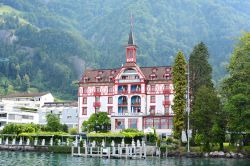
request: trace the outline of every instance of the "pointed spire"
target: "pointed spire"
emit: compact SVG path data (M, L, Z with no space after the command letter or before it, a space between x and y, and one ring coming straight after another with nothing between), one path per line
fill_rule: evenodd
M131 12L130 25L130 31L129 36L128 45L135 45L133 33L133 17Z

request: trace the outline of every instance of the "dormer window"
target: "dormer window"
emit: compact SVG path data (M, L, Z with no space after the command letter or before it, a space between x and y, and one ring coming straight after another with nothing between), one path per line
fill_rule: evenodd
M115 70L113 70L112 69L111 74L115 74Z
M101 81L101 77L100 76L96 76L96 80L97 82Z
M84 78L84 82L86 82L90 79L89 78L85 76Z
M158 72L157 71L157 68L153 68L152 71L154 73Z
M100 76L103 72L104 71L98 71L98 73Z
M153 73L151 74L150 75L151 80L155 80L157 77L157 75Z

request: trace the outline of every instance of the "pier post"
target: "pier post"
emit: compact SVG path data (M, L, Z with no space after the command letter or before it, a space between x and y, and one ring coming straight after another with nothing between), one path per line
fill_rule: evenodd
M108 157L110 160L110 147L108 147Z
M100 156L102 159L103 153L103 147L101 147L100 152Z
M80 147L78 147L78 154L80 157Z
M90 147L90 154L92 158L92 147Z
M129 151L128 146L126 143L126 159L127 159Z
M71 154L73 157L74 151L74 146L72 146L71 149Z
M88 149L87 145L86 147L85 145L85 157L87 157Z
M146 144L143 149L144 149L144 158L146 159L147 154L146 153L147 151Z
M140 155L139 153L140 160L142 157L142 147L140 145L139 150Z

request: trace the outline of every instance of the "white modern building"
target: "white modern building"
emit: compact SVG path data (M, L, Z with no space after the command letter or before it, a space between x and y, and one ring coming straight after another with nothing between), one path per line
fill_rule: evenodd
M81 130L80 127L83 121L87 120L92 114L99 112L107 112L111 119L111 131L118 131L129 128L135 128L143 131L149 128L155 128L157 133L167 135L171 134L173 126L173 111L171 107L173 104L174 92L171 74L171 66L139 67L136 63L136 51L137 47L134 42L132 29L129 35L128 44L126 48L126 63L121 68L105 69L89 69L85 70L79 83L78 95L79 117L79 131Z
M61 124L65 124L69 127L67 128L78 128L78 106L77 102L47 102L38 110L39 116L39 124L47 124L46 118L47 114L51 114L52 113L58 115L59 119L60 117L60 122Z
M0 99L0 130L2 130L5 124L12 123L33 123L37 124L39 122L38 113L38 109L42 107L45 102L53 102L54 98L51 93L20 93L18 94L13 94L6 96L1 96Z

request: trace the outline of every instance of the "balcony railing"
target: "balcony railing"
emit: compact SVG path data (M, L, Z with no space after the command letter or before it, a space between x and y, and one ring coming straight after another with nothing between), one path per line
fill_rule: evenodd
M97 101L93 103L93 107L100 107L101 105L100 101Z
M126 102L122 102L117 104L119 105L117 106L127 106L129 104Z
M141 93L141 90L131 90L131 93L136 94L137 93Z
M126 112L118 113L113 112L111 115L112 116L141 116L146 115L144 113L140 112L134 113L130 112Z
M134 106L140 106L142 104L139 102L132 102L131 105Z
M95 97L96 96L100 96L101 94L101 92L94 92Z
M120 90L119 89L118 94L127 94L129 92L126 90Z
M171 92L171 90L169 89L164 89L163 92L165 94L170 94Z
M163 104L164 106L169 105L170 105L170 100L163 100Z

